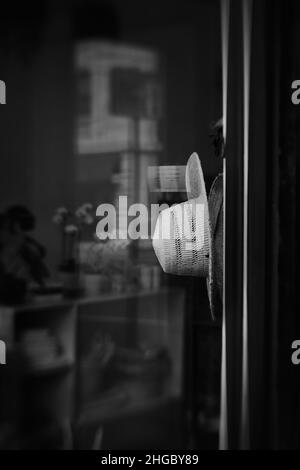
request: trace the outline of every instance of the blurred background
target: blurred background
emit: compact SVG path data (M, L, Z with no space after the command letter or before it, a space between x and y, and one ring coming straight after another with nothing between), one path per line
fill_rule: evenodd
M100 242L96 237L96 208L103 203L117 204L119 196L128 196L128 204L175 203L185 199L185 193L151 193L147 183L147 168L154 165L184 165L192 152L197 151L201 159L207 190L222 168L222 161L215 157L210 137L212 125L222 116L222 92L220 6L215 0L147 2L132 0L72 0L17 3L10 1L0 13L0 78L6 82L7 105L0 108L1 140L0 205L0 337L7 345L7 365L0 370L0 448L170 449L218 447L220 387L221 337L220 323L211 321L205 280L164 275L155 257L150 240Z

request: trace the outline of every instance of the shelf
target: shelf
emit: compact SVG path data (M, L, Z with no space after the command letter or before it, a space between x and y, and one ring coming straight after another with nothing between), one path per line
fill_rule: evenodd
M100 294L96 296L84 296L74 299L67 299L62 296L59 300L55 295L52 301L47 295L47 300L43 302L41 298L37 301L33 299L29 302L21 305L17 305L10 308L19 313L24 313L29 311L54 309L72 308L73 306L77 306L95 303L112 302L120 301L132 298L140 298L148 296L157 296L170 294L171 290L167 288L162 288L158 290L139 290L120 293L114 293L112 292Z
M28 377L42 377L52 375L70 370L74 365L74 361L68 357L64 357L54 361L46 366L36 367L27 367L24 371L24 375Z
M121 293L110 293L104 294L100 296L90 297L84 297L80 298L77 302L79 305L98 302L96 303L103 302L119 301L128 299L133 298L140 298L148 296L152 296L165 295L171 291L167 289L160 289L158 290L142 290L132 291Z
M56 297L52 299L48 299L42 302L41 300L35 301L34 299L27 303L22 304L11 307L12 311L19 313L24 313L41 310L57 309L72 308L74 305L74 301L64 298L58 299Z
M168 408L169 404L179 400L181 365L179 354L181 350L181 336L183 316L184 288L162 287L157 290L135 290L119 293L108 292L93 297L65 298L56 295L28 299L26 304L3 308L2 323L6 329L7 344L11 352L16 352L16 367L13 374L19 374L21 381L11 386L20 404L26 404L26 416L21 416L22 425L37 426L44 420L72 422L79 426L86 423L115 423L120 419L139 417L145 412L152 416L152 410L160 416L160 411ZM96 397L97 401L86 403L77 403L80 397L80 376L78 367L83 354L82 345L97 337L98 332L110 333L115 342L122 341L119 337L126 328L127 341L135 345L136 340L142 341L145 336L161 341L167 345L174 368L173 374L170 380L170 390L143 387L124 386L104 391L101 395L91 393L90 397ZM49 330L51 337L56 338L57 348L56 353L64 356L51 355L56 360L35 368L30 365L43 359L38 350L33 357L33 363L28 362L31 357L21 341L25 332L40 329ZM40 443L38 433L24 443L20 441L20 447L30 447L36 443L42 447L48 445L48 435L42 436ZM174 341L169 340L169 335L176 335ZM140 326L145 324L145 329L140 334ZM53 439L49 434L49 442Z

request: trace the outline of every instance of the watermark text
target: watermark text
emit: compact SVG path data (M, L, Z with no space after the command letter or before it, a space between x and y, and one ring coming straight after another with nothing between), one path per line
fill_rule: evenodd
M4 341L0 340L0 365L5 365L6 363L6 345Z
M0 80L0 104L6 104L6 85L4 81L2 80Z

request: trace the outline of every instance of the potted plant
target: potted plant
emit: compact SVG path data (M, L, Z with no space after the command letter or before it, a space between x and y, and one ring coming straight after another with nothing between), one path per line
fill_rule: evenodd
M87 252L85 258L82 265L82 282L85 294L89 296L96 296L100 293L108 290L108 283L107 266L104 259L103 254L103 245L97 242L93 242Z
M104 265L106 268L106 272L110 280L112 291L118 293L123 292L128 285L130 280L128 275L129 273L128 268L130 263L129 252L130 240L123 238L119 238L117 231L112 231L107 239L98 243L103 244L103 255Z
M59 267L60 276L64 286L64 290L67 295L77 295L80 291L80 274L79 251L79 245L85 226L93 224L94 219L91 212L93 207L91 203L86 203L78 207L73 213L65 207L59 207L55 212L53 218L53 222L61 228L61 237L62 241L61 248L61 259Z

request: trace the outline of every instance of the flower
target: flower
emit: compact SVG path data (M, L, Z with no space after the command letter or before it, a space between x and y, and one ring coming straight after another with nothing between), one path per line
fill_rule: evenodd
M93 206L91 203L85 203L81 206L86 210L92 210Z
M83 208L82 207L82 206L78 208L75 212L75 216L80 219L81 218L85 216L85 212Z
M64 207L61 207L57 208L52 219L53 223L59 225L60 225L67 221L66 220L69 213L69 211Z
M94 220L92 216L91 215L87 215L85 218L85 223L89 225L93 223Z
M78 220L79 218L79 223L89 225L93 223L94 219L91 214L90 211L91 211L93 207L92 204L88 203L85 203L78 207L76 211L75 212L75 216Z
M65 229L65 233L72 234L74 234L78 232L78 227L75 226L77 225L72 224L68 224L67 226L66 224L64 231Z
M68 210L64 207L59 207L56 211L56 213L60 215L64 215L68 214Z
M52 219L53 223L57 225L58 225L62 224L63 220L63 218L60 214L56 213L55 214Z

